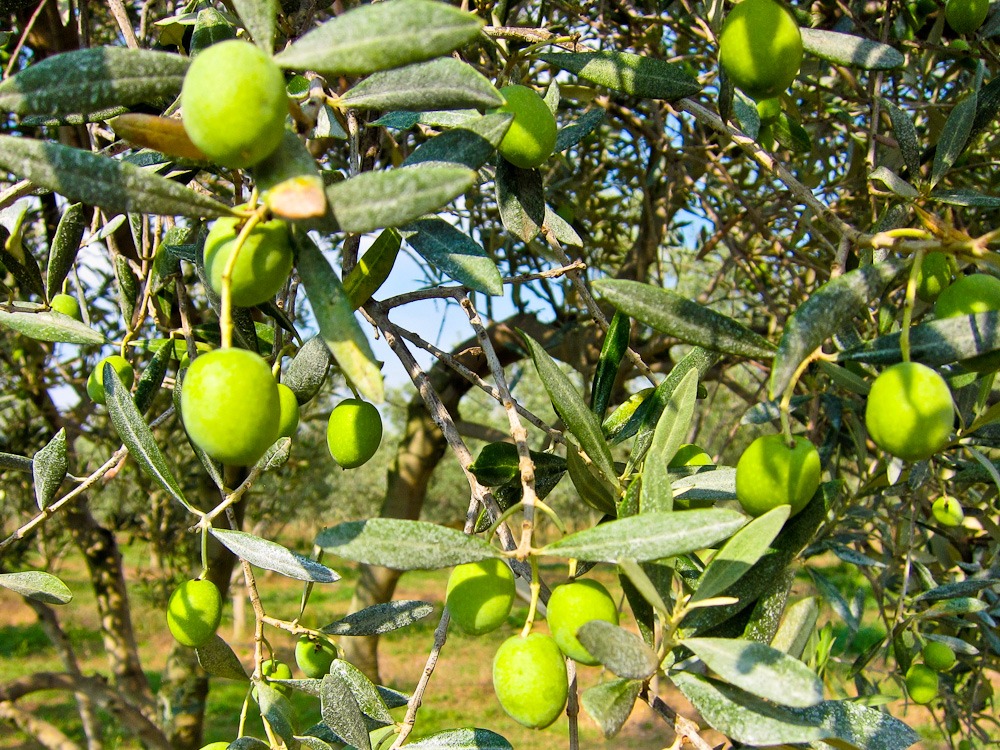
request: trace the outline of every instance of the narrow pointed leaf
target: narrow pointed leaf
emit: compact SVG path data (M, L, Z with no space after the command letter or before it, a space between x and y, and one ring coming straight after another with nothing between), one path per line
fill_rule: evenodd
M352 692L351 686L340 674L330 673L322 677L321 698L321 715L324 723L339 736L359 750L371 750L370 739L364 716Z
M616 679L596 685L585 690L581 696L581 703L586 711L597 723L606 739L615 737L630 715L642 687L642 682L638 680Z
M752 521L734 535L711 560L701 577L691 601L699 601L717 596L742 577L767 551L789 517L791 506L783 505L774 508Z
M35 303L17 302L5 309L0 306L0 327L9 329L34 340L89 345L100 345L106 342L104 336L80 321L58 312L47 310L41 305Z
M189 61L180 55L165 52L117 47L93 47L54 55L32 65L0 84L0 109L22 115L60 115L97 112L111 107L150 103L162 98L172 98L179 94Z
M619 493L613 484L602 476L591 463L586 461L573 441L568 441L567 448L567 468L571 482L582 500L600 513L614 516Z
M702 87L683 65L624 52L609 51L586 53L551 53L538 55L545 62L573 73L590 82L634 96L672 101L698 93Z
M574 122L560 130L557 136L554 152L562 152L576 145L603 123L606 114L603 109L597 108L584 113Z
M257 45L269 55L273 53L276 18L278 7L276 0L233 0L233 6Z
M835 64L871 70L888 70L900 67L905 63L904 55L891 46L849 34L808 28L801 28L803 49L813 55Z
M573 384L552 358L538 342L524 332L519 332L526 344L540 378L556 411L566 424L568 429L577 439L583 449L609 482L614 482L617 476L608 445L603 436L599 422L593 413L587 407L582 397Z
M713 470L681 478L673 482L673 493L675 499L682 499L688 503L695 501L706 501L715 502L736 500L735 487L735 467L717 467Z
M464 193L477 182L477 173L464 167L424 165L418 168L363 173L344 181L332 184L326 190L329 202L338 223L344 231L362 233L386 227L403 225L427 213L436 211Z
M343 287L353 309L357 309L367 302L377 291L387 278L393 267L401 245L401 235L395 229L389 228L382 232L343 280Z
M640 506L643 512L670 512L673 508L673 496L669 471L669 464L689 431L694 412L698 385L698 371L693 369L687 372L671 395L659 418L649 450L644 458Z
M272 686L264 682L259 682L254 689L261 715L268 722L272 731L288 744L294 735L293 710L287 699Z
M993 311L969 316L960 316L923 323L910 329L911 360L936 367L1000 349L1000 312ZM902 361L899 332L886 335L845 350L837 355L840 361L854 361L872 364L894 364Z
M486 729L474 728L450 729L430 735L414 742L407 743L405 747L415 750L513 750L513 746L502 736Z
M179 484L173 474L150 429L135 404L129 391L124 386L114 368L109 364L104 364L104 383L108 410L113 425L120 438L140 467L173 498L186 508L191 509Z
M26 597L49 604L58 605L66 604L73 600L73 595L69 588L57 577L44 571L25 571L0 574L0 586Z
M973 91L956 104L943 127L940 138L936 146L930 182L931 187L937 184L959 158L968 142L976 112L977 93Z
M298 70L313 70L328 75L361 75L431 59L447 54L476 38L483 24L476 16L443 3L429 0L389 0L380 3L362 6L330 20L300 38L274 58L282 68Z
M511 234L525 242L530 242L538 233L540 228L544 223L545 213L544 189L541 175L538 171L519 168L503 159L498 161L495 177L495 189L497 202L503 225Z
M659 660L655 652L638 636L625 630L618 626L602 620L593 620L581 626L577 633L577 637L590 654L617 676L630 679L645 680L655 673L659 665Z
M358 706L365 715L382 724L393 724L394 720L376 687L358 668L346 661L338 658L333 661L329 673L339 675L349 687Z
M0 168L62 195L67 199L101 207L112 213L144 213L187 216L203 218L222 216L231 213L229 209L208 196L192 191L178 183L130 163L59 144L12 136L0 136Z
M912 174L916 174L920 168L921 149L915 127L912 119L908 114L895 104L886 99L881 99L881 103L889 113L891 125L906 166Z
M60 429L47 444L32 457L32 466L36 503L39 510L44 510L53 499L66 475L68 466L66 433L64 429Z
M747 521L742 514L730 509L712 508L666 513L649 513L608 522L567 536L542 548L541 555L601 562L615 562L622 557L640 562L662 559L709 547L729 537Z
M276 543L245 532L212 528L210 533L227 548L240 558L258 567L276 572L294 579L322 583L336 582L340 577L336 572L316 561L295 553Z
M159 348L143 369L135 390L134 402L139 412L144 414L150 407L154 398L160 390L163 380L170 365L175 346L173 341L169 341Z
M63 283L77 256L87 224L85 213L82 204L76 203L70 205L63 211L50 248L46 272L46 289L50 298L62 289Z
M196 654L199 663L204 670L214 677L245 682L249 683L250 679L239 659L225 640L216 634L209 642L196 648Z
M563 244L575 247L584 247L584 241L569 222L565 221L561 216L546 205L543 223L543 229L550 235Z
M317 335L305 342L293 358L283 374L282 382L294 392L300 405L307 403L318 393L325 379L331 363L331 354L322 337Z
M421 111L459 109L484 109L502 106L504 99L491 83L471 65L450 57L446 57L393 70L375 73L348 90L340 99L341 103L354 108L387 110L400 109Z
M808 597L788 606L771 641L771 646L795 658L801 658L811 637L815 634L820 613L817 597Z
M376 604L350 614L320 629L323 633L342 636L369 636L378 635L405 627L433 613L433 604L416 600L395 600L389 602Z
M780 705L802 708L818 705L823 699L823 686L819 679L804 663L772 647L757 642L722 638L691 638L683 640L683 645L690 649L712 670L724 680L758 697L770 700Z
M472 290L491 295L503 295L502 277L496 265L481 246L470 237L442 219L433 218L420 220L401 228L408 244L412 247L425 259L451 278Z
M373 518L368 520L347 522L325 529L318 534L314 543L326 552L348 559L372 565L380 565L398 570L436 569L474 561L500 557L500 552L481 539L469 536L457 530L427 522L385 518Z
M424 142L404 160L403 167L409 167L424 164L439 166L461 166L474 170L481 168L493 155L497 147L513 121L513 115L506 113L495 113L465 121L458 126Z
M600 296L623 312L663 333L707 349L752 359L769 360L774 356L774 346L763 337L730 318L671 291L640 282L621 279L601 279L594 282L593 286Z
M32 472L32 459L14 454L4 453L0 452L0 471L4 470L8 470L24 472Z
M906 269L906 262L899 258L891 258L883 262L856 269L827 282L812 294L789 319L774 360L769 389L769 397L773 399L781 396L801 362L850 320L859 315L880 295L885 288Z
M631 322L627 315L616 311L608 327L595 371L591 395L591 409L598 418L602 419L607 408L622 361L628 348L631 329Z
M303 236L297 265L300 277L316 318L321 337L347 377L367 400L380 403L384 396L384 385L382 375L368 341L355 316L354 311L339 279L319 249L308 237Z

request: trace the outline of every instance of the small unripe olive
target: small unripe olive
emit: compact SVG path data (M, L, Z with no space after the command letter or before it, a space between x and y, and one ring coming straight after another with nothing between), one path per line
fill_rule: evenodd
M903 362L887 368L875 380L868 395L865 416L866 426L872 439L880 448L897 457L909 461L917 461L929 458L943 448L948 441L953 427L954 409L950 390L942 377L932 369L919 363Z
M720 63L733 83L751 98L758 100L775 97L789 87L797 75L803 56L801 33L794 17L783 5L775 0L743 0L729 12L719 37L719 57Z
M192 362L182 383L181 394L181 417L190 439L216 461L231 465L253 465L278 438L280 407L278 388L267 363L258 355L243 349L228 348L212 351L199 356Z
M948 0L945 9L945 17L948 24L955 32L963 34L972 34L982 26L989 12L990 0Z
M958 500L953 497L947 496L941 496L935 500L932 506L932 513L936 521L944 526L953 527L960 526L963 522L965 517L964 510Z
M282 661L274 659L268 659L261 662L261 674L266 681L275 680L289 680L293 678L290 666ZM277 684L271 686L283 696L287 697L291 695L293 690L290 686Z
M342 468L351 469L363 465L375 454L381 441L382 433L382 424L381 417L376 407L371 403L350 397L341 402L331 413L328 424L327 437L328 447L332 456Z
M927 641L923 647L922 652L923 661L926 665L937 672L942 672L950 669L955 665L957 658L953 649L946 644L938 641Z
M104 384L104 364L110 364L126 388L131 388L134 381L134 371L130 363L120 355L112 355L101 360L90 374L87 383L87 392L93 402L100 404L106 404L106 396Z
M564 658L554 639L550 635L534 632L525 637L515 635L505 641L496 652L493 664L493 683L495 692L503 710L521 725L531 728L545 728L554 722L562 712L566 704L568 693L568 683Z
M282 383L278 383L279 399L279 437L291 437L295 432L299 423L300 413L298 401L293 391L287 386Z
M60 293L53 296L49 303L51 309L55 311L77 320L82 320L82 315L81 308L79 302L76 297L66 294Z
M181 104L184 128L193 143L213 162L230 168L245 168L260 162L277 148L283 138L285 120L288 113L288 103L283 73L269 56L253 44L239 40L229 40L214 45L202 51L191 63L182 85Z
M499 89L506 103L493 112L514 114L514 118L508 130L498 146L498 151L506 160L519 167L527 169L538 167L548 159L554 149L557 133L556 121L543 98L532 89L521 85L510 85Z
M547 619L551 633L562 652L579 663L590 665L595 665L599 663L582 644L576 636L580 627L589 622L596 620L602 620L616 625L620 622L616 603L604 586L597 581L590 579L581 579L557 587L553 590L547 605Z
M939 680L937 672L923 664L912 664L905 676L905 682L908 694L913 702L923 705L931 703L938 694L939 686Z
M791 505L791 515L798 513L807 505L819 486L821 471L820 459L816 448L806 437L794 436L790 447L784 435L770 435L760 437L753 441L742 454L737 464L736 475L736 495L745 512L755 517L763 514L780 505Z
M459 629L470 635L480 635L494 630L502 625L511 611L515 595L515 584L512 570L500 559L488 559L456 566L449 576L446 593L446 602L452 620Z
M297 666L308 678L320 678L329 673L332 663L337 657L337 648L327 640L303 635L298 639L295 649L295 658Z
M221 620L222 604L221 594L215 584L207 580L197 579L184 582L174 590L168 602L166 617L169 630L175 639L183 645L191 647L202 646L212 640Z
M668 468L672 469L686 467L708 465L714 465L711 457L699 446L695 444L682 444L677 450L674 456L669 463Z
M916 293L921 300L929 303L935 301L946 287L951 283L953 270L951 257L945 253L939 252L930 252L923 258L917 280Z
M231 303L241 307L249 307L260 304L272 298L287 283L293 264L293 253L288 226L284 221L275 219L255 225L241 247L233 267L230 282ZM215 220L206 238L204 250L204 262L206 275L213 290L221 296L224 272L233 254L241 225L241 218L226 216Z

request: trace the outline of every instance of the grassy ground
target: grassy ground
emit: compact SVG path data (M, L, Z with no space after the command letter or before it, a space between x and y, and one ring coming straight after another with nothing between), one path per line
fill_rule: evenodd
M527 608L518 605L503 628L478 639L452 633L441 656L420 710L414 738L447 728L481 726L504 735L517 750L547 750L567 746L568 722L565 716L546 731L533 731L522 728L504 714L491 689L492 654L504 639L520 630ZM421 599L437 604L434 614L412 627L384 636L380 649L383 681L390 687L409 693L423 671L440 611L447 571L410 573L404 576L395 596L399 599ZM29 608L15 595L0 588L0 682L40 671L62 671L62 666ZM82 567L68 563L57 572L76 594L74 602L59 610L68 635L81 654L81 668L85 674L106 673L106 663L91 595ZM580 713L581 748L656 750L670 746L673 738L667 724L639 703L619 737L606 741L592 720ZM135 611L136 635L151 683L156 689L171 642L159 604L155 606L149 590L138 584L130 593ZM246 687L231 681L213 680L206 711L206 742L235 738ZM346 614L355 577L350 567L336 565L345 578L336 584L315 587L303 623L320 627ZM259 572L259 585L268 614L287 619L295 618L302 590L301 584L270 573ZM74 713L69 695L39 693L19 703L26 708L38 706L42 717L55 722L76 741L82 740L78 726L66 722ZM229 607L220 631L247 667L252 663L252 623L248 614L237 624ZM293 703L302 729L319 720L318 700L296 692ZM40 750L38 745L8 726L0 723L0 750ZM266 634L279 657L294 664L292 637L270 629ZM607 678L598 667L580 667L579 679L581 691ZM129 738L109 735L107 747L130 749L139 746ZM669 704L692 715L681 695L663 694ZM252 708L247 723L247 734L264 737ZM715 745L723 741L719 736L707 731L704 737ZM137 551L131 551L135 567L142 567ZM926 722L927 716L910 716L911 721ZM924 748L945 746L929 741ZM403 708L394 712L402 719Z

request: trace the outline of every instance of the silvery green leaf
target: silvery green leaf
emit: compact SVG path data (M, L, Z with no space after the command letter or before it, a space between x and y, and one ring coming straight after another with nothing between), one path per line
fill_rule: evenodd
M619 51L580 53L549 53L538 55L545 62L573 73L582 78L598 85L639 97L672 101L698 93L702 87L683 65L662 60Z
M670 512L673 508L673 496L668 465L690 429L697 394L698 372L693 369L688 371L671 395L658 420L650 447L644 459L643 467L640 505L643 512Z
M348 615L320 629L322 633L344 636L369 636L378 635L405 627L433 613L433 605L419 600L395 600L388 602L375 604Z
M323 583L335 582L340 579L339 574L318 562L296 553L277 543L240 531L213 528L209 531L214 537L238 557L260 568L277 572L293 579Z
M349 688L362 713L379 723L388 725L393 724L394 720L376 687L358 668L346 661L338 658L333 661L329 672L339 676Z
M0 452L0 470L8 470L24 472L32 472L32 460L26 457L13 454L5 453Z
M558 153L566 150L576 145L597 128L604 121L605 111L599 107L583 113L575 122L559 130L554 151Z
M778 628L771 642L771 646L795 658L800 659L810 639L815 633L820 611L817 597L806 597L788 606L783 615Z
M55 576L43 571L25 571L0 574L0 586L26 597L49 604L60 605L69 603L73 598L73 594L63 582Z
M617 735L631 713L642 687L642 680L616 679L593 686L584 691L581 697L581 703L589 715L597 722L605 738L609 739Z
M604 620L593 620L581 626L577 632L577 637L590 654L617 676L630 679L645 680L655 673L659 665L659 660L656 654L640 637Z
M497 165L495 180L496 199L504 227L513 235L525 242L530 242L538 233L545 220L545 204L542 178L538 170L523 169L511 164L504 159L500 159Z
M82 204L76 202L66 207L61 217L50 247L46 271L46 288L50 298L61 290L65 279L72 267L80 247L87 224Z
M868 175L869 181L879 181L891 192L900 197L908 199L919 197L919 192L913 185L899 177L896 173L884 166L879 166Z
M476 241L449 223L439 218L426 218L404 226L400 229L408 244L412 247L426 260L452 279L475 291L491 295L503 295L502 277L496 264Z
M391 70L374 73L350 89L341 97L340 102L354 108L383 110L406 109L418 111L500 107L505 101L493 85L471 65L451 57L444 57Z
M955 105L943 127L935 151L930 181L931 188L937 184L951 168L965 149L972 131L977 105L977 93L973 90Z
M474 170L480 169L494 154L497 147L513 121L513 115L502 112L473 118L466 118L456 126L422 143L403 162L403 167L411 167L423 164L438 166L459 166Z
M233 6L257 45L268 55L272 54L274 46L274 38L278 3L274 0L233 0Z
M414 750L513 750L513 746L505 738L487 729L473 728L453 729L435 733L414 742L407 743L405 747Z
M68 466L66 434L64 429L60 429L46 445L34 454L32 461L32 466L36 503L39 510L44 510L53 499L66 475Z
M369 735L364 716L352 691L351 685L338 673L329 673L322 678L321 695L321 715L324 723L334 732L359 750L372 750Z
M710 471L705 471L678 479L672 485L675 500L682 499L689 503L698 500L715 502L736 499L735 488L735 468L722 466Z
M80 321L61 313L46 309L40 304L24 302L15 302L8 306L0 307L0 326L14 331L34 340L89 345L101 345L107 342L104 336Z
M294 727L293 710L287 699L273 687L266 682L261 681L256 684L254 691L260 710L261 716L266 719L272 730L287 743L291 741L294 734Z
M915 127L912 118L894 103L886 99L879 100L889 114L893 132L899 145L905 165L911 173L916 174L920 167L920 147Z
M905 57L892 46L853 35L804 27L801 31L803 47L806 52L835 64L871 70L888 70L900 67L905 63Z
M196 648L198 661L202 668L212 676L246 682L250 679L239 659L225 640L216 634L210 642Z
M321 336L317 335L307 340L300 348L282 374L282 382L291 389L300 405L307 403L318 393L325 379L331 363L331 354Z

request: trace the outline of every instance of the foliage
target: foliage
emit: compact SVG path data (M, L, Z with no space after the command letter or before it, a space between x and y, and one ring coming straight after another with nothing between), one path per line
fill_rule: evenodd
M661 684L676 685L710 729L734 743L904 749L918 740L905 701L927 704L941 742L996 739L1000 543L997 401L991 355L1000 350L995 309L946 318L918 294L924 257L940 252L962 273L996 274L999 197L990 158L998 137L1000 13L958 38L933 3L792 7L806 53L793 84L762 108L719 72L717 41L727 10L722 4L542 2L459 4L436 0L330 3L191 0L167 11L164 3L42 4L38 12L0 3L12 31L3 35L0 225L0 385L0 476L3 480L0 585L26 598L59 648L65 674L0 685L0 717L47 747L66 747L59 724L16 704L40 685L78 692L79 721L93 746L106 719L151 748L198 748L203 704L173 699L204 690L204 675L245 683L261 723L242 723L233 750L403 747L415 729L448 628L441 619L423 679L403 695L340 657L319 677L277 679L275 644L305 636L351 640L413 626L433 611L424 601L381 602L314 629L309 599L351 562L406 572L503 559L529 586L528 637L553 587L598 565L616 574L628 617L585 622L568 638L611 673L598 685L572 698L612 738L641 700L664 719L664 746L674 732L704 750L708 729L682 717ZM212 163L186 133L179 97L191 59L234 37L284 78L289 101L284 136L248 162ZM184 432L184 373L208 351L245 348L289 387L303 411L299 431L252 452L254 466L223 465ZM148 548L158 598L193 573L254 606L253 659L244 663L221 635L175 649L158 699L138 657L118 542L129 534ZM370 335L384 339L412 382L395 458L374 458L390 484L426 487L446 447L451 455L438 480L448 498L419 518L376 516L364 476L340 472L326 452L326 418L345 392L380 405L388 389ZM862 412L880 366L904 360L937 368L958 415L945 440L907 464L870 442ZM801 509L781 505L753 520L740 510L733 467L740 451L763 431L817 446L823 481ZM71 551L86 559L108 660L107 681L83 678L54 606L77 606L52 561ZM233 265L257 225L275 219L287 222L295 269L273 297L242 308L233 297ZM557 121L554 151L515 166L502 156L512 122L500 90L519 83L543 95L531 121ZM557 716L531 686L502 668L498 688L523 724L544 727ZM431 343L416 312L432 302L461 315L470 341L452 354ZM502 727L445 729L408 746L430 748L507 748ZM298 615L284 620L262 605L263 570L303 582ZM232 228L232 255L219 275L205 272L204 245L212 219ZM928 642L946 645L958 663L913 691ZM718 464L670 469L677 448L694 440L722 459ZM137 379L100 365L104 400L87 398L87 378L110 354L126 358ZM250 403L232 405L219 428L227 444L241 437ZM422 278L387 292L400 257L412 257ZM303 551L282 533L291 518L306 518L314 533ZM67 292L81 302L81 321L49 305ZM289 699L302 692L319 700L312 716L297 715ZM553 649L546 681L563 688L562 659ZM945 493L961 501L943 523L933 504Z

